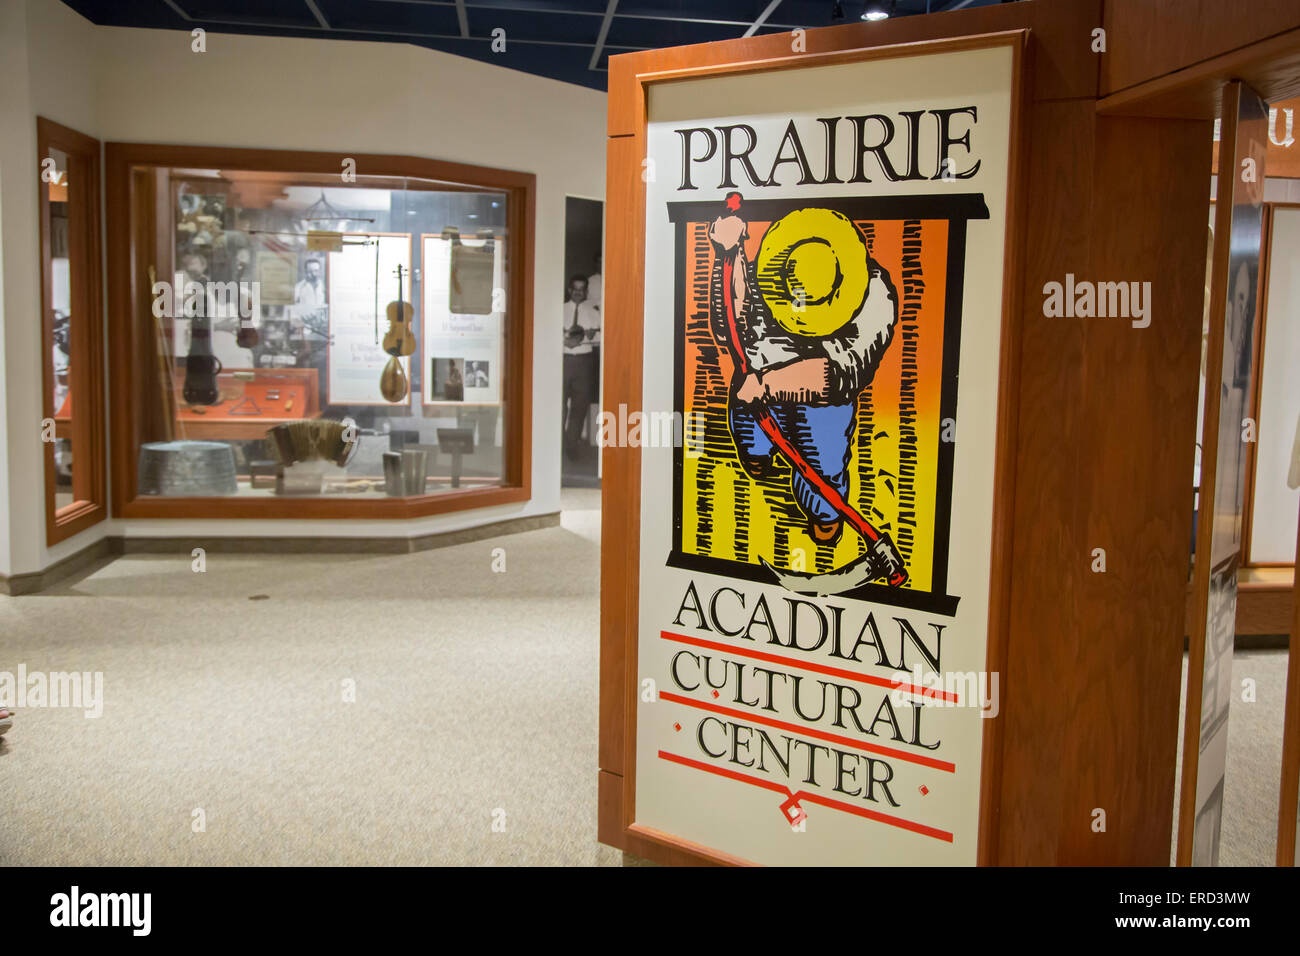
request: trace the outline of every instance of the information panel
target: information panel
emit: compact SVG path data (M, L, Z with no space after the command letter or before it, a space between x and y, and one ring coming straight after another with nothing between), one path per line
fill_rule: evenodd
M423 317L424 371L424 403L429 404L451 401L471 403L500 403L504 353L502 333L505 309L504 242L500 240L445 239L435 235L424 235L423 240L424 312ZM472 286L479 278L469 269L453 274L453 243L472 253L492 253L491 270L482 269L483 277L491 276L491 285L482 282L482 295L474 295ZM453 311L454 306L469 307L480 299L479 312Z
M341 251L328 253L328 325L330 337L328 351L327 403L337 405L388 405L380 390L381 375L391 356L385 353L381 344L388 329L387 306L399 297L397 266L402 268L401 294L404 302L413 303L410 275L411 257L411 236L405 234L372 237L369 243L348 237ZM413 308L407 319L412 330L416 328L417 316ZM400 358L409 382L410 375L409 358Z

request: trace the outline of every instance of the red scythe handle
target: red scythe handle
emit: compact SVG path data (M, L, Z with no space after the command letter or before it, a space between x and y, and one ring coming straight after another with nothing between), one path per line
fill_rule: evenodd
M752 408L758 425L790 463L834 509L870 543L874 544L882 538L881 533L808 463L804 456L786 438L768 409L757 402ZM751 370L741 343L736 319L732 286L739 243L736 248L722 253L722 288L730 351L741 376L748 375ZM908 575L901 567L888 578L890 585L897 587L906 582Z

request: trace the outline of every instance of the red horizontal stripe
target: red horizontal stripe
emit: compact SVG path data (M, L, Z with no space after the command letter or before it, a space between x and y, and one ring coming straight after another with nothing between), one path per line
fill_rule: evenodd
M797 801L818 804L893 826L946 842L953 843L953 833L866 808L804 791L792 794ZM666 760L784 794L790 795L788 788L775 782L660 750L657 756Z
M915 696L937 698L956 703L958 699L955 693L922 688L915 685L788 657L666 631L661 631L661 638L700 647L819 673L891 689L897 689Z
M762 714L731 708L705 701L697 700L670 692L660 691L659 696L663 699L770 726L797 734L815 737L841 745L949 772L955 774L955 763L876 744L856 740L849 737L776 719Z

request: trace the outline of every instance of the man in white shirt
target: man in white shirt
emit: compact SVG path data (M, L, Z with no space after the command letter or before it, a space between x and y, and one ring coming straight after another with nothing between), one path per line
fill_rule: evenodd
M327 305L326 296L322 273L322 265L320 259L310 258L304 264L304 277L295 285L294 296L294 304L300 315L313 312Z
M603 313L603 288L602 255L598 253L595 257L596 272L588 277L587 296L588 301L599 311Z
M588 298L588 279L575 275L569 280L568 295L564 304L564 350L566 355L590 354L599 344L601 321L600 311Z
M323 262L315 257L306 260L304 264L304 277L295 285L293 315L303 341L298 360L299 367L315 367L323 369L325 364L325 353L329 332L329 319L327 294L323 273Z
M587 278L575 274L569 281L567 297L563 307L564 325L564 422L563 429L565 454L574 457L581 442L584 425L588 418L590 405L599 400L599 340L601 321L600 313L587 299Z

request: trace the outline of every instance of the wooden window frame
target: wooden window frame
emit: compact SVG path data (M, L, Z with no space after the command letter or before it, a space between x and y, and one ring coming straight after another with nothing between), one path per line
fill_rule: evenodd
M69 232L72 314L70 329L70 393L75 403L69 430L73 449L73 479L74 501L60 508L56 503L55 442L43 442L46 545L54 545L106 519L108 511L104 415L104 339L100 231L100 141L41 116L36 117L38 162L56 148L68 156L68 166L76 165L76 173L69 176L68 207L78 207ZM52 358L54 334L52 238L50 232L49 184L39 177L38 182L41 271L42 415L52 421L57 411L53 406L54 372Z
M528 173L400 155L144 144L112 142L105 145L108 240L107 270L110 308L110 361L112 499L113 515L126 518L318 519L323 518L376 519L412 518L528 501L531 497L533 288L536 176ZM161 207L132 187L132 170L139 167L216 169L338 175L346 159L354 160L362 175L429 180L447 184L448 189L472 187L506 193L508 278L507 285L503 485L397 498L199 497L138 496L137 491L137 455L142 438L141 419L149 379L129 372L155 362L151 342L138 318L150 309L150 285L140 248L156 248Z

